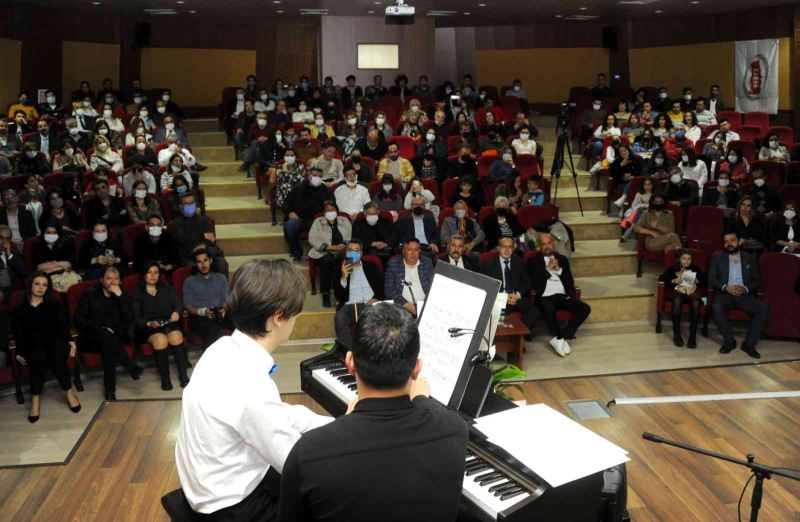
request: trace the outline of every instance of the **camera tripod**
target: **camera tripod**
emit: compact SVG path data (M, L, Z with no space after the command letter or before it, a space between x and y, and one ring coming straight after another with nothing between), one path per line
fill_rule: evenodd
M581 198L578 186L577 175L574 165L571 148L570 139L567 127L568 121L568 113L566 119L562 113L557 126L557 142L551 169L551 181L555 179L554 193L552 198L553 204L557 203L558 188L561 172L565 165L565 152L568 156L570 163L566 166L572 175L578 201L580 211L582 217L584 215Z

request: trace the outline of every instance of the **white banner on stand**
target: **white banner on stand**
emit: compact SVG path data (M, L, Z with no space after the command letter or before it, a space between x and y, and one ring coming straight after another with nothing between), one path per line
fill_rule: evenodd
M779 101L778 84L778 61L779 41L775 39L762 40L737 41L735 51L735 87L736 109L739 113L754 112L766 112L772 114L777 114Z

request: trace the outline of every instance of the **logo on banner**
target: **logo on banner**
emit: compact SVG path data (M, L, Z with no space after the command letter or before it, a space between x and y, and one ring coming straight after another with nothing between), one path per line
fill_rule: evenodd
M754 100L762 98L765 92L765 88L769 74L769 62L765 56L759 53L751 57L747 61L748 65L743 80L743 90L747 98Z

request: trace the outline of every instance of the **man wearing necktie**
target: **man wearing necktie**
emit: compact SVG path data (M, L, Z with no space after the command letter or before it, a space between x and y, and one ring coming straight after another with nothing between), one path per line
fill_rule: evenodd
M538 309L530 302L529 297L531 289L531 283L521 260L514 253L514 239L510 237L504 237L499 240L498 247L499 255L487 261L480 266L483 274L501 281L501 287L500 291L508 295L506 313L518 312L522 314L523 323L532 331L538 315ZM530 341L532 337L528 335L525 340Z

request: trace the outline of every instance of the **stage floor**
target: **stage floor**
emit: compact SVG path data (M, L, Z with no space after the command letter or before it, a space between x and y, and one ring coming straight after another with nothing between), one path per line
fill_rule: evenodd
M633 521L735 520L737 500L748 474L737 466L643 441L640 433L647 431L723 453L742 456L752 451L763 464L800 469L800 446L797 435L800 424L800 399L770 399L611 407L613 418L582 422L585 426L630 451L628 505ZM0 520L16 521L109 520L168 520L160 505L160 496L179 486L173 455L181 402L174 400L108 403L103 407L67 465L25 467L0 470ZM732 367L669 371L620 376L572 378L524 383L524 398L532 403L543 402L569 415L564 401L595 398L605 402L615 397L683 395L800 389L800 362L791 362ZM800 483L778 478L766 482L761 521L800 520ZM306 395L290 394L284 399L318 408ZM749 492L745 494L743 517L749 517Z

